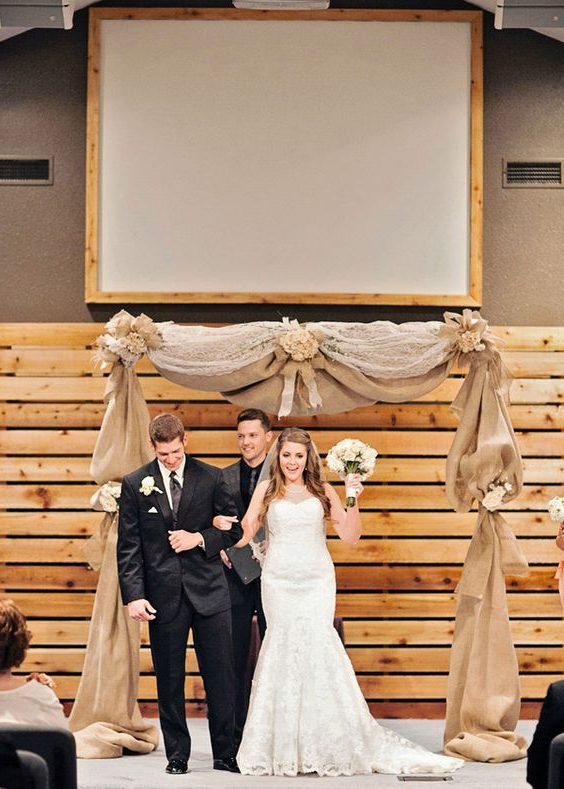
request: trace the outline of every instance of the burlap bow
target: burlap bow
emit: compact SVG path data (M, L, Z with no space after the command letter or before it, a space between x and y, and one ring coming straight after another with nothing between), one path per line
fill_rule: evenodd
M320 348L325 335L318 330L312 330L308 325L302 326L295 320L291 321L287 318L283 318L283 324L286 330L280 337L275 350L276 359L284 363L279 372L284 377L284 384L278 414L279 418L291 414L298 380L300 377L308 393L309 405L316 410L322 406L322 399L318 390L315 375L315 369L323 366L322 354Z

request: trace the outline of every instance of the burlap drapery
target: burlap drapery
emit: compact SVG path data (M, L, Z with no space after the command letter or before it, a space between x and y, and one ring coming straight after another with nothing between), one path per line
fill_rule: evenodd
M501 762L526 756L526 741L513 732L519 718L520 701L518 667L507 613L504 574L525 575L528 571L527 562L515 538L500 514L488 511L480 504L477 525L466 558L461 580L457 590L459 597L448 681L445 750L449 754L480 761ZM522 467L520 455L505 404L507 396L507 378L499 354L488 351L476 358L453 405L461 420L447 460L447 496L457 511L468 511L475 500L482 502L492 481L502 479L513 487L506 500L514 498L522 487Z
M121 756L124 748L142 753L152 752L158 745L158 728L143 721L137 701L139 670L139 624L130 619L122 604L117 575L116 549L117 535L117 514L105 514L96 535L86 544L85 555L91 566L100 572L89 632L86 655L81 680L70 718L69 725L75 736L78 756L82 758L108 758ZM120 364L114 366L106 387L105 398L107 407L91 466L92 475L100 485L110 480L121 480L122 476L152 458L148 438L149 415L138 381L131 369Z
M190 388L223 392L227 399L244 407L259 407L268 412L307 414L320 410L335 413L378 402L401 402L414 399L432 390L446 378L454 362L463 356L469 364L469 373L453 405L461 420L447 463L447 492L455 510L466 511L484 499L491 484L502 478L512 485L505 502L519 494L522 484L521 461L506 407L508 379L494 340L480 314L466 310L460 315L445 313L445 324L436 322L395 325L385 321L368 324L319 323L297 328L288 322L267 322L214 329L153 323L145 315L136 320L123 311L107 324L107 333L98 340L98 360L113 365L114 391L93 459L97 482L117 479L146 460L145 455L132 465L129 450L122 454L115 435L126 437L139 452L146 434L146 406L129 367L145 352L164 377ZM524 756L524 743L512 731L518 718L519 700L518 669L509 628L503 573L526 573L527 564L514 538L499 513L491 513L480 505L477 524L461 580L448 690L446 747L449 752L482 761L502 761ZM117 692L127 693L130 682L113 691L112 706ZM291 331L290 342L280 342L281 335Z

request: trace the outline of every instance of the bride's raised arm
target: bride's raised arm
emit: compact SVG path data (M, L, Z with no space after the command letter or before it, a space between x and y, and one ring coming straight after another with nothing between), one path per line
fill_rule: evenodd
M269 484L269 480L265 479L257 485L251 499L249 506L245 515L242 520L243 537L233 546L237 548L243 547L249 543L259 529L261 524L259 519L265 494Z
M329 484L325 482L324 487L331 505L330 518L333 526L340 539L347 543L353 544L359 541L361 534L361 522L357 496L354 506L345 510L337 493L333 487ZM355 485L359 491L359 496L362 491L362 486L358 477L358 483Z

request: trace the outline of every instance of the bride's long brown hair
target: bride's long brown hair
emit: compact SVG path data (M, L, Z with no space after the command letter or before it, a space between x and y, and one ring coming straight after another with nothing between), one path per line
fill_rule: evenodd
M308 491L315 497L319 499L323 507L325 517L329 517L331 505L322 481L319 457L312 445L312 438L304 429L293 427L288 427L281 432L276 443L276 450L270 470L270 482L265 494L258 522L263 522L270 503L274 500L284 497L286 490L285 479L280 464L279 456L284 443L289 442L305 445L307 453L307 459L303 474L304 483Z

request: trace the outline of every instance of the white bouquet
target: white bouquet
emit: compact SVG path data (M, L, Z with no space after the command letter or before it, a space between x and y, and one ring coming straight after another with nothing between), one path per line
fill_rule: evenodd
M564 522L564 497L553 497L548 503L548 510L551 520L555 522L562 523Z
M329 450L326 459L329 469L339 475L340 479L344 479L350 474L359 474L362 480L366 479L373 472L378 453L375 449L356 439L344 439ZM346 507L355 506L356 492L354 488L346 488Z

